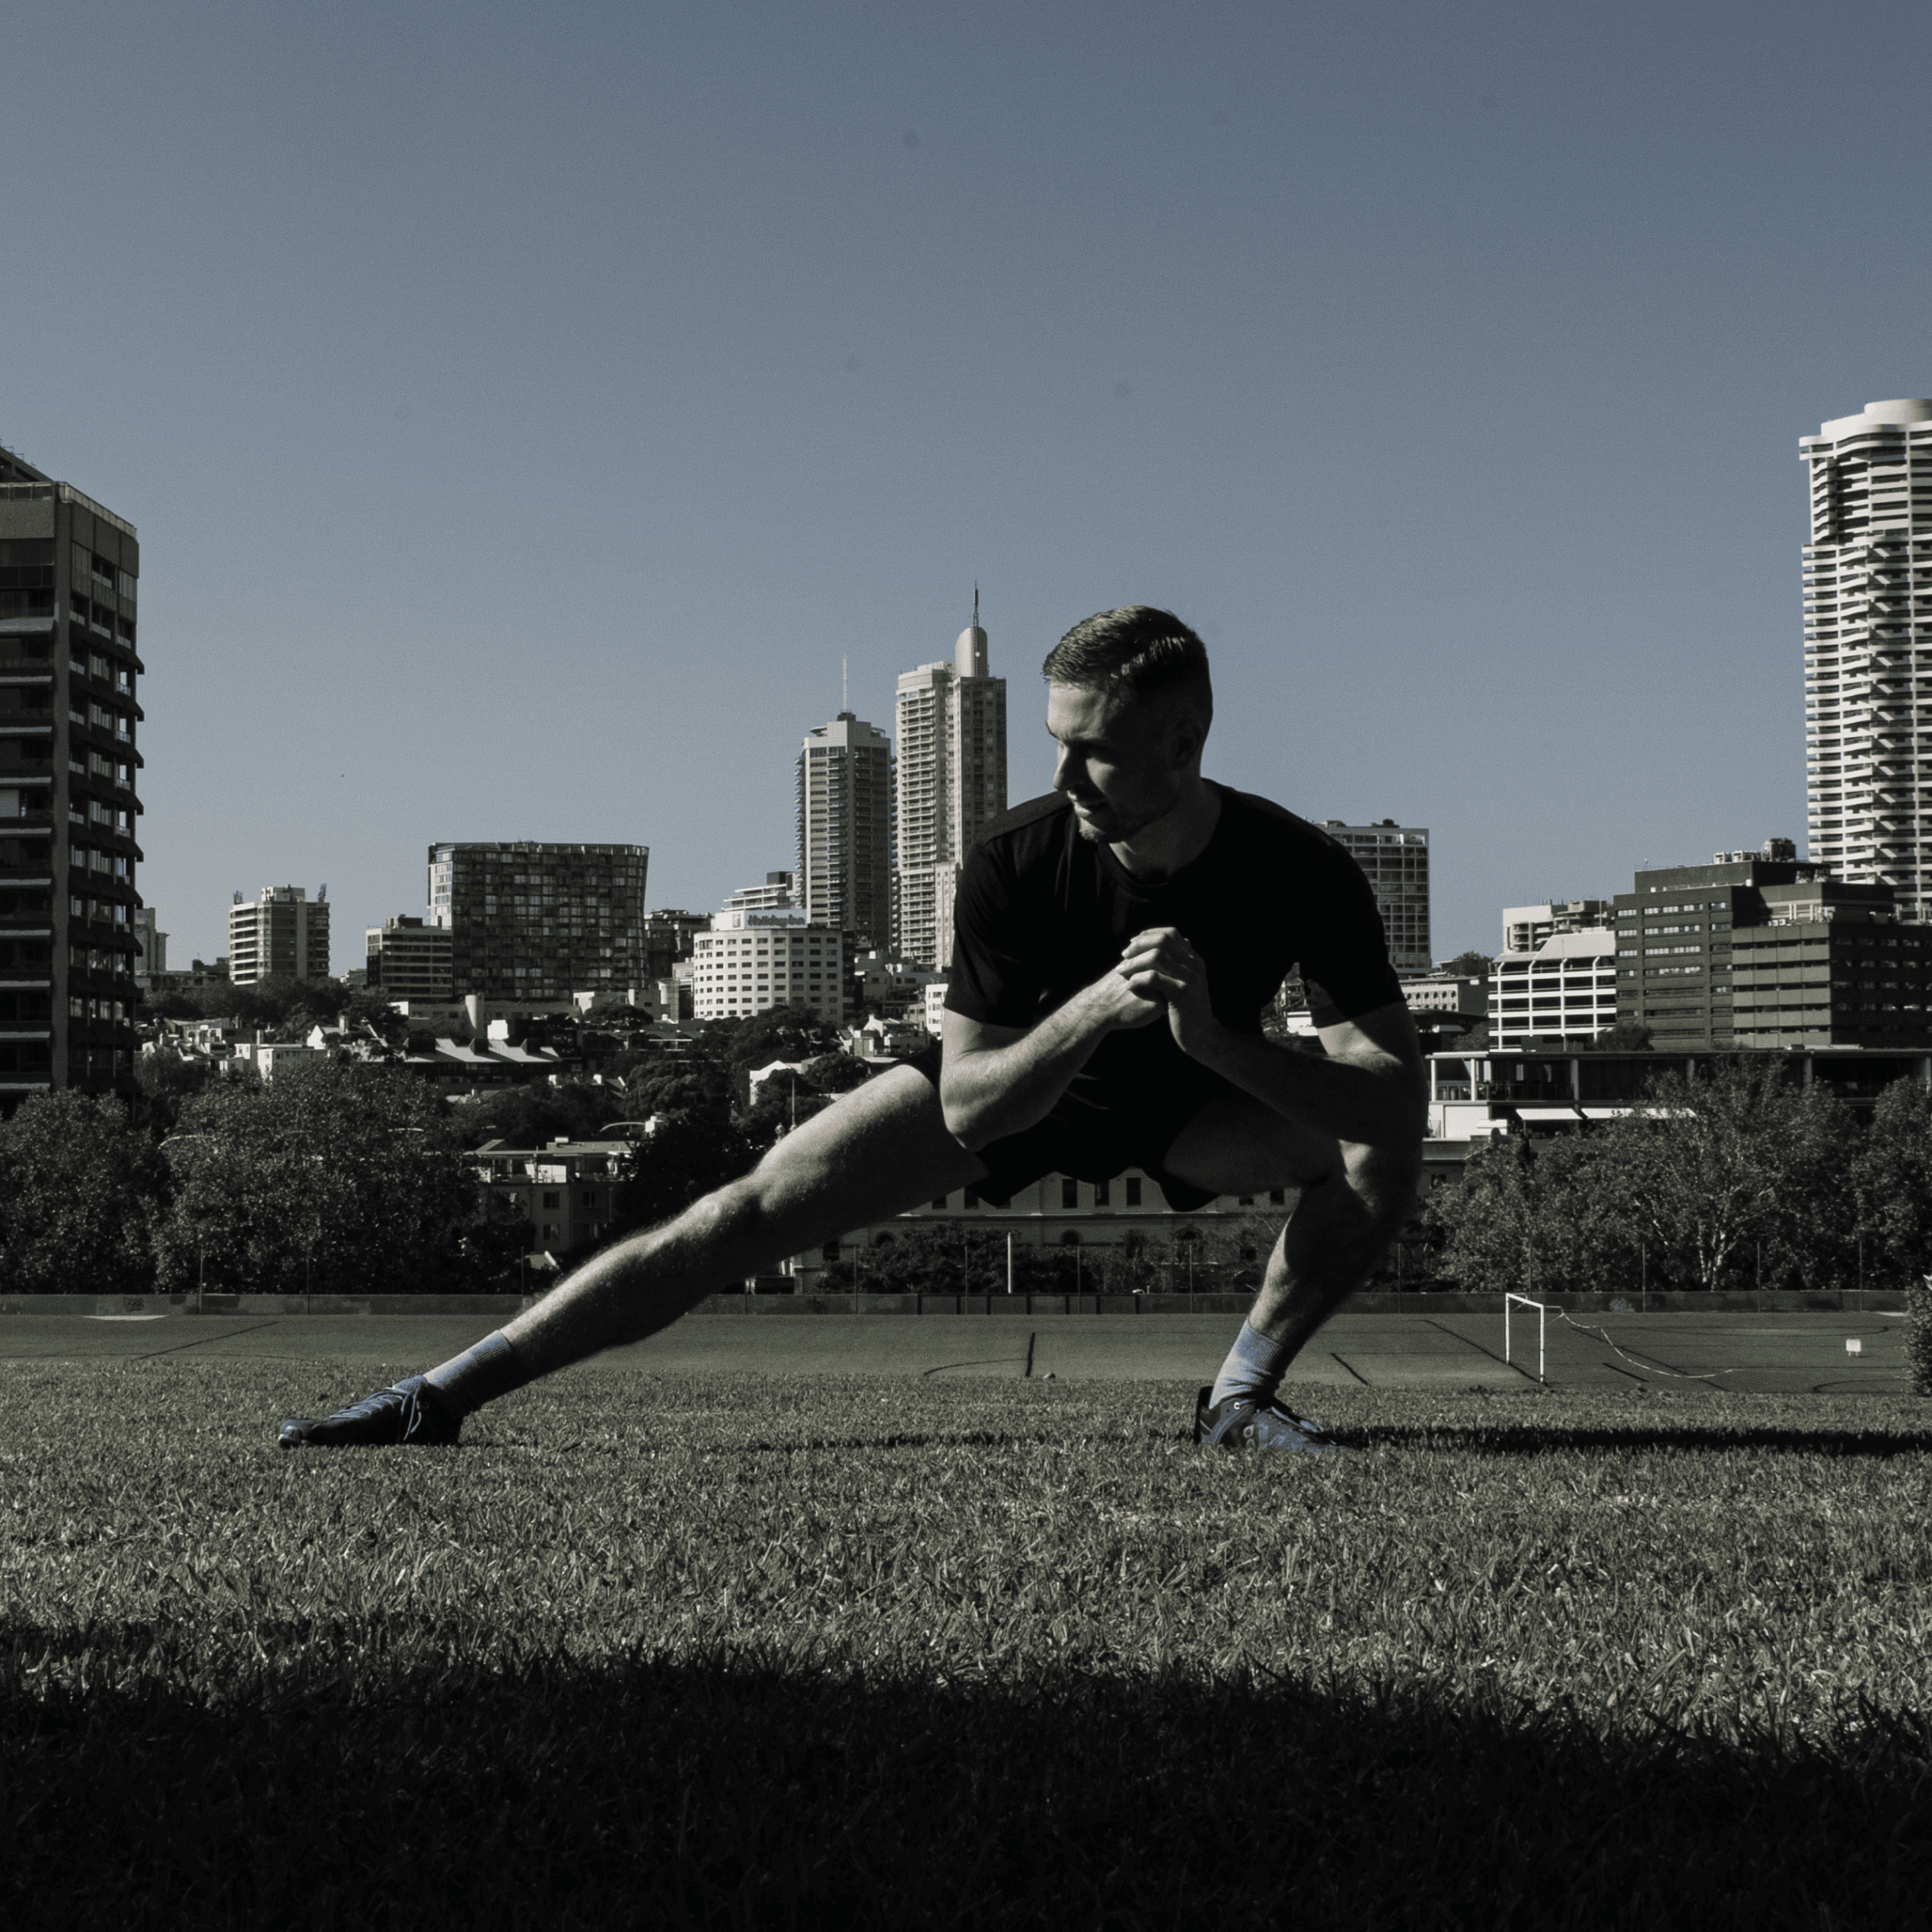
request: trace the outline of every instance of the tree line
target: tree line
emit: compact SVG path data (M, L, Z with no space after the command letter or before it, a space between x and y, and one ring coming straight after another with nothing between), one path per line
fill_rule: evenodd
M478 1188L473 1152L487 1142L539 1149L560 1137L635 1139L616 1192L611 1239L666 1218L748 1167L774 1139L867 1077L832 1030L804 1013L778 1009L748 1020L712 1023L675 1052L650 1048L616 1055L604 1080L514 1086L452 1099L398 1067L304 1055L263 1083L246 1063L221 1077L164 1049L142 1057L134 1104L64 1091L29 1096L0 1127L0 1293L267 1292L457 1293L514 1286L530 1224ZM752 1088L749 1072L779 1058L801 1064Z
M1902 1292L1932 1269L1932 1095L1916 1080L1899 1080L1878 1095L1868 1125L1823 1082L1801 1083L1796 1068L1776 1056L1749 1056L1654 1077L1632 1112L1578 1133L1533 1140L1515 1132L1472 1153L1459 1185L1439 1189L1422 1205L1420 1224L1438 1277L1467 1291L1836 1290L1861 1286Z
M165 1055L149 1056L136 1106L62 1092L31 1097L0 1129L0 1292L278 1291L445 1292L510 1286L530 1236L527 1221L480 1213L473 1154L485 1142L538 1148L560 1137L638 1137L617 1191L610 1239L664 1219L749 1166L763 1150L865 1076L811 1016L782 1011L706 1028L684 1052L629 1055L608 1082L514 1087L452 1101L398 1069L305 1056L265 1084L248 1074L194 1086L172 1079ZM1530 1140L1514 1133L1472 1153L1460 1183L1431 1192L1371 1286L1427 1285L1479 1292L1912 1289L1932 1269L1932 1094L1906 1080L1880 1094L1866 1125L1823 1083L1801 1084L1783 1059L1755 1055L1656 1078L1633 1111L1579 1134ZM1014 1244L1014 1286L1046 1292L1246 1291L1257 1286L1278 1223L1257 1216L1229 1228L1184 1228L1180 1236L1049 1249ZM1008 1265L1001 1231L912 1221L830 1265L824 1286L862 1292L1001 1293ZM777 1058L799 1064L751 1088L749 1071ZM647 1139L619 1121L654 1121Z

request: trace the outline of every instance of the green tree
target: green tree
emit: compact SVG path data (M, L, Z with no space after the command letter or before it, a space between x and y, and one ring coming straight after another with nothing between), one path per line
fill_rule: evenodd
M1449 977L1487 979L1492 971L1492 961L1490 956L1472 949L1461 952L1437 967L1438 972Z
M601 1129L617 1121L649 1117L640 1113L632 1095L590 1081L566 1081L553 1086L546 1082L532 1082L498 1089L456 1109L452 1116L458 1138L472 1148L494 1138L512 1147L540 1148L559 1138L577 1140L601 1137Z
M1864 1243L1866 1280L1876 1283L1913 1286L1932 1272L1932 1095L1916 1080L1901 1080L1887 1087L1878 1096L1872 1121L1852 1162L1858 1235Z
M313 1056L279 1070L272 1083L250 1087L225 1082L187 1101L167 1150L175 1176L174 1206L162 1239L163 1271L171 1282L184 1286L204 1274L210 1285L262 1292L319 1290L404 1293L462 1286L466 1272L464 1237L477 1216L477 1184L434 1095L402 1072Z
M1932 1397L1932 1282L1923 1278L1906 1285L1906 1350L1917 1394Z
M1755 1278L1755 1246L1761 1240L1779 1255L1781 1266L1805 1274L1842 1249L1852 1214L1850 1188L1833 1146L1849 1146L1849 1124L1835 1098L1821 1086L1794 1084L1782 1059L1722 1061L1691 1077L1674 1071L1651 1080L1645 1102L1597 1136L1601 1190L1645 1246L1651 1282L1705 1290Z
M1612 1026L1598 1033L1591 1042L1592 1046L1600 1050L1617 1051L1646 1051L1652 1048L1652 1031L1631 1015L1621 1016Z
M1637 1267L1637 1245L1623 1220L1598 1137L1564 1136L1538 1141L1514 1132L1472 1152L1459 1187L1432 1192L1421 1208L1422 1231L1431 1243L1440 1241L1440 1269L1468 1290L1529 1293L1635 1282Z
M349 991L337 1016L342 1024L368 1027L389 1046L399 1049L407 1037L409 1025L404 1017L397 1012L382 989L365 987Z
M142 1292L154 1286L154 1231L165 1204L169 1177L150 1137L133 1125L120 1102L64 1090L30 1096L0 1128L0 1288L12 1293L86 1294Z
M975 1294L1004 1293L1006 1283L1006 1251L1003 1229L971 1226L956 1221L906 1220L877 1234L867 1247L842 1253L839 1262L826 1271L826 1286L832 1289L886 1294Z
M204 1060L188 1061L172 1048L160 1045L153 1052L139 1055L134 1065L135 1079L142 1096L138 1115L143 1125L157 1135L165 1134L175 1126L181 1105L189 1096L203 1090L210 1078L210 1065Z
M753 1090L750 1105L739 1117L738 1126L748 1141L760 1150L770 1147L786 1133L832 1106L840 1096L817 1090L799 1074L787 1070L771 1075Z
M749 1168L758 1151L724 1108L708 1106L700 1110L660 1112L656 1117L652 1133L636 1145L630 1174L613 1192L613 1232L658 1224Z
M736 1022L720 1023L724 1056L731 1071L733 1097L741 1104L747 1103L749 1072L777 1060L802 1063L835 1050L840 1042L838 1030L802 1007L778 1006Z

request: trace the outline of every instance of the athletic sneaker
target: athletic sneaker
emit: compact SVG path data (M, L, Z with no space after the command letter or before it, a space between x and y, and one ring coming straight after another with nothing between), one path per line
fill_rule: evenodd
M1287 1451L1327 1455L1343 1453L1339 1445L1325 1439L1319 1424L1295 1414L1277 1398L1258 1399L1249 1394L1232 1394L1218 1404L1212 1404L1212 1388L1203 1387L1197 1398L1193 1439L1197 1445L1233 1450L1248 1448Z
M461 1418L447 1409L423 1376L415 1376L368 1396L322 1419L287 1419L281 1424L278 1441L283 1449L307 1445L328 1447L407 1445L415 1446L454 1445L458 1440Z

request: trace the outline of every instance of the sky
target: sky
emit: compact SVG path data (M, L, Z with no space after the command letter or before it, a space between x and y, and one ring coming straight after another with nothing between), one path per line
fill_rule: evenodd
M141 6L79 4L11 16L0 319L0 442L136 523L142 541L143 894L170 935L170 965L225 952L225 906L270 883L329 888L336 971L361 964L362 928L423 907L426 847L450 839L645 843L652 904L699 909L792 861L799 744L841 704L889 729L897 674L949 654L979 586L994 671L1009 677L1013 799L1047 788L1041 658L1080 617L1123 602L1174 609L1208 640L1218 689L1208 774L1312 816L1430 828L1436 956L1498 947L1502 906L1629 890L1631 871L1803 832L1798 437L1875 399L1932 393L1932 254L1922 245L1932 10L1913 6L1660 5L839 4Z

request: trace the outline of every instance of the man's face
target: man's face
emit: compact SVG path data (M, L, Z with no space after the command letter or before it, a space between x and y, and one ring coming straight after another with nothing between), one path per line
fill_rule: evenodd
M1055 683L1049 685L1047 728L1059 746L1052 786L1070 795L1081 836L1096 843L1121 844L1173 810L1183 798L1183 784L1199 740L1174 713L1155 701L1136 702L1098 691Z

